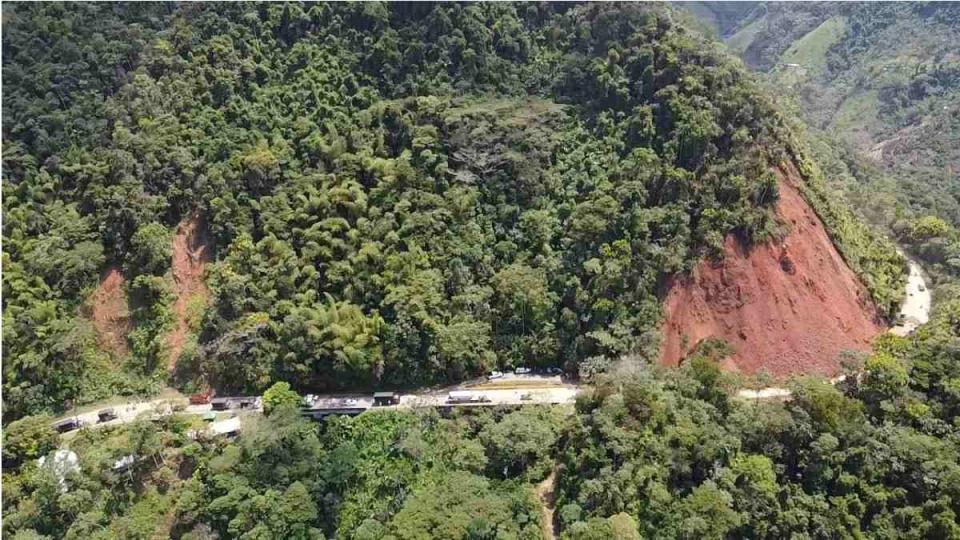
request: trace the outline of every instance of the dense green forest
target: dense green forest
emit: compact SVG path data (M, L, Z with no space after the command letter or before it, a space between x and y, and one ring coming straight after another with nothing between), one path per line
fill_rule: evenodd
M306 389L421 384L460 379L500 366L563 366L569 373L602 371L623 355L654 359L658 349L659 298L665 278L719 252L727 233L749 240L773 239L786 228L772 216L778 188L770 168L786 158L808 163L793 135L744 70L660 6L512 4L16 4L5 7L4 44L4 402L7 419L121 393L147 393L169 383L165 339L171 323L170 237L179 220L198 212L209 230L217 260L206 274L213 295L178 359L175 383L188 390L205 383L227 392L259 392L277 378ZM823 191L814 167L806 166L807 190L851 267L860 273L883 313L892 313L900 297L902 260ZM129 354L105 353L81 308L108 264L124 270L133 329L126 336Z
M704 347L677 370L655 368L665 279L719 253L728 233L756 243L776 238L788 229L772 212L778 196L772 166L793 159L805 178L802 190L885 316L893 313L901 296L903 259L856 217L836 193L839 170L856 182L869 175L775 106L749 72L667 6L631 4L312 4L8 3L3 5L3 535L22 540L71 538L618 539L659 538L960 538L960 289L943 280L931 322L907 338L881 337L856 376L835 387L818 380L796 381L792 399L750 401L732 397L742 381L718 369L717 348ZM559 366L594 380L573 408L536 406L466 411L388 410L314 423L297 415L298 392L439 383L518 365ZM47 414L116 394L150 394L170 383L188 391L207 383L225 392L265 392L265 414L244 416L239 438L207 437L199 417L177 414L58 437ZM171 238L182 219L198 215L216 255L206 274L210 303L196 306L190 340L170 373L166 336L174 325ZM124 355L103 348L86 310L105 268L122 270L132 322ZM897 207L908 234L932 245L956 224L948 214L903 204ZM56 447L76 453L77 467L51 466Z

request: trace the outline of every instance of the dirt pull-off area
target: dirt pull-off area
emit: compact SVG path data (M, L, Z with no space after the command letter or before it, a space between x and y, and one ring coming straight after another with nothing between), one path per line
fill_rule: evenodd
M726 369L752 374L762 371L779 378L800 373L812 373L827 376L834 376L840 371L839 354L846 349L869 350L872 339L883 330L875 309L864 287L833 246L821 221L796 188L801 178L791 163L777 171L780 191L777 213L791 230L782 241L748 248L731 235L726 239L723 261L702 261L690 276L679 278L672 283L666 298L661 363L675 366L704 339L723 338L735 351L725 362Z
M212 259L212 249L208 235L205 222L201 216L194 214L184 219L178 226L172 242L172 271L174 282L174 291L176 298L173 307L175 320L173 329L168 337L169 367L172 371L182 351L190 328L190 316L189 309L192 302L200 301L205 302L209 292L204 282L204 274L207 265Z
M101 277L100 283L88 300L85 310L95 329L99 346L104 350L113 354L118 357L126 356L129 352L126 337L131 328L131 322L127 299L127 287L126 280L118 267L112 266L106 269Z

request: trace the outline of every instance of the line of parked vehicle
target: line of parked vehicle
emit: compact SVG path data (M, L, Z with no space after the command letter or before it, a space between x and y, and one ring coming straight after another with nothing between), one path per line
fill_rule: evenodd
M75 417L67 418L54 424L54 429L59 433L64 433L76 430L87 424L83 420L76 416ZM97 412L97 424L108 422L118 418L114 408L105 408Z
M304 395L302 406L305 415L316 417L327 409L332 413L343 410L363 411L370 407L386 407L399 405L401 400L399 392L385 391L373 392L372 405L368 405L355 398L350 397L338 399L326 398L324 406L318 407L321 397L313 394ZM205 420L211 420L216 417L213 411L250 410L258 410L262 408L262 396L238 396L216 397L216 392L210 389L189 396L190 405L210 405L212 410L205 415ZM563 374L563 370L557 367L535 368L521 366L508 371L491 371L486 376L486 380L499 380L511 375L521 376L537 374L544 374L554 376ZM448 392L445 402L451 404L474 404L489 403L491 400L481 392L462 390ZM77 415L57 422L53 427L60 433L67 433L78 429L88 424ZM101 424L115 420L119 417L115 409L111 407L98 410L96 423ZM531 399L531 394L523 394L520 399Z
M563 371L560 367L537 368L531 368L523 366L513 368L512 373L516 375L529 375L537 373L541 373L549 375L563 375ZM487 380L493 380L503 378L510 370L505 371L492 371L487 374Z

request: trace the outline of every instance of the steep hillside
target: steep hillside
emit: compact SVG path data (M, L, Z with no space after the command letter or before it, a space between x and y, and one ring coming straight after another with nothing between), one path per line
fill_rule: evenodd
M651 3L187 3L5 3L3 7L3 537L18 539L494 539L958 538L960 304L945 302L909 340L890 335L877 340L862 374L837 387L817 378L799 379L787 401L744 401L714 354L695 354L676 369L659 367L665 283L677 283L666 310L676 329L721 337L752 340L781 358L760 358L775 369L831 372L830 355L870 333L872 310L888 316L901 296L903 259L836 198L801 133L773 105L742 64L696 32L668 5ZM461 383L490 370L522 366L560 368L584 381L574 407L534 404L573 389L543 390L542 379L524 381L535 403L434 408L418 400L316 422L302 416L303 393L346 405L337 395ZM86 401L140 397L166 384L262 395L263 410L228 412L240 433L222 437L192 408L86 426L60 437L52 416ZM132 325L122 366L103 350L82 306L94 294L120 310L123 288L116 272L98 289L105 266L122 269ZM757 368L741 346L731 369ZM670 344L678 358L690 343L681 335ZM936 232L938 222L923 222L915 234ZM728 23L739 6L714 12Z
M764 3L749 11L731 10L723 21L726 43L752 67L763 73L766 84L780 97L781 106L795 110L807 121L816 158L829 172L829 178L871 222L882 227L921 258L937 282L960 276L960 110L960 56L956 53L960 37L960 5L954 2L874 3ZM692 10L703 22L721 29L720 20L700 10Z
M520 366L561 367L571 374L597 375L626 357L656 362L662 311L660 289L667 276L691 271L706 254L722 255L728 234L761 244L779 237L773 165L798 152L792 132L746 70L661 4L318 4L205 5L15 4L5 14L4 99L5 254L37 281L5 294L5 351L11 351L10 386L17 411L52 410L91 394L66 371L101 381L86 346L66 346L81 302L108 260L124 267L133 323L124 373L152 385L171 382L171 363L184 390L207 383L225 392L261 392L275 380L287 380L303 391L418 385L462 380L490 370ZM902 269L841 211L815 205L841 253L885 315ZM31 54L37 42L56 44L59 56ZM206 223L207 234L193 237L184 223ZM49 263L59 255L75 264L64 273ZM31 332L54 316L58 332ZM87 27L101 18L104 33L89 36ZM54 311L31 309L40 297L48 300ZM830 200L810 183L804 196ZM43 78L42 73L68 73L64 80ZM197 277L206 274L209 302Z
M834 247L820 219L796 188L802 181L794 166L777 169L779 195L776 214L789 226L789 233L780 240L750 247L733 235L727 235L721 260L704 260L687 276L678 277L672 284L665 301L664 343L661 362L674 366L706 339L723 339L734 351L724 362L727 369L752 375L761 371L778 378L807 372L833 377L840 369L840 353L846 350L869 351L872 340L882 329L878 314L865 288Z

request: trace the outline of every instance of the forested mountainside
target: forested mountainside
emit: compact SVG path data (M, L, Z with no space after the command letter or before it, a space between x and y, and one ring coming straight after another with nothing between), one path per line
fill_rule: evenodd
M939 302L930 323L905 339L884 335L862 359L862 374L836 387L815 379L798 381L788 399L747 401L731 396L743 381L720 369L728 346L706 339L678 369L657 368L662 302L672 280L713 262L733 244L764 254L797 232L821 231L863 285L865 303L887 317L902 296L902 259L845 207L797 128L774 107L749 73L662 4L15 4L3 5L3 392L3 535L16 538L470 539L960 537L960 303ZM554 366L593 377L575 407L478 408L441 415L430 409L382 410L315 423L298 416L298 390L432 383L520 364ZM58 436L45 413L113 394L143 394L170 382L188 390L205 382L229 391L263 392L264 414L242 415L236 438L210 436L198 415L177 414ZM801 227L779 213L782 170L792 170L789 197L805 217Z
M4 41L4 399L8 419L121 392L144 392L164 384L172 372L185 390L203 382L229 392L258 392L278 378L307 389L456 380L499 366L527 364L598 372L625 355L656 359L661 287L668 276L689 270L702 256L719 255L728 233L749 242L776 239L790 228L774 216L778 185L771 168L788 159L802 166L803 187L851 268L860 273L882 314L891 314L900 298L902 260L824 193L818 171L749 77L722 52L682 26L662 7L593 5L266 4L262 5L16 4L5 8ZM115 322L106 341L87 315L102 272L123 274L115 290L126 294L127 312L94 319ZM184 287L178 262L212 257L214 264L191 271L206 273L206 286ZM207 244L171 254L171 247L190 243L176 235L200 227ZM124 332L119 348L102 346ZM184 301L183 288L201 293Z
M799 111L810 126L813 152L833 180L844 187L850 201L873 222L885 228L924 262L937 280L960 275L960 110L960 57L957 52L960 41L960 4L953 2L872 3L807 2L801 3L761 3L748 10L721 5L713 8L721 14L703 17L750 66L768 75L764 80L784 98L781 104ZM845 144L838 146L832 143L836 138ZM699 16L709 10L693 10Z

